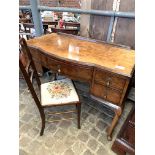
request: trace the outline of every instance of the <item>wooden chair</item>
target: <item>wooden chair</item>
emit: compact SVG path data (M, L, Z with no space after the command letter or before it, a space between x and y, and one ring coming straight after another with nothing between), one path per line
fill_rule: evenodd
M77 29L71 29L57 28L51 28L51 31L55 33L62 32L60 33L65 33L69 34L78 35L79 30Z
M78 29L79 31L80 29L80 23L76 22L64 22L65 29L68 27L73 27Z
M30 23L23 23L23 27L24 27L26 33L32 33L31 30L34 29L34 24ZM44 34L47 34L48 33L47 28L48 30L48 24L43 24Z
M49 107L56 106L75 105L76 109L76 110L61 112L62 114L65 113L70 113L77 112L77 122L79 130L80 128L80 119L81 107L81 103L79 102L79 98L77 94L73 84L71 80L67 78L68 79L58 80L42 84L41 83L37 73L36 68L33 61L32 56L25 40L26 39L21 38L20 40L20 44L21 46L27 54L29 61L28 71L26 70L21 60L19 58L19 63L20 69L25 79L29 89L39 110L42 122L42 127L40 132L40 136L42 136L44 132L45 124L45 114L44 110ZM34 73L34 76L35 78L40 91L40 100L38 97L33 86L29 72L29 69L32 69ZM54 121L47 120L47 122L52 122ZM48 113L48 115L54 114L52 113ZM61 114L59 113L54 113L57 114ZM72 119L74 118L70 118L68 119Z
M20 18L19 21L19 23L31 23L31 19L24 18Z
M56 27L58 24L58 22L56 21L43 21L43 25L54 26L56 29Z
M29 34L27 35L26 36L27 40L31 39L35 37L35 34L31 32L33 31L31 30L34 30L34 24L30 23L23 23L24 31L25 34Z

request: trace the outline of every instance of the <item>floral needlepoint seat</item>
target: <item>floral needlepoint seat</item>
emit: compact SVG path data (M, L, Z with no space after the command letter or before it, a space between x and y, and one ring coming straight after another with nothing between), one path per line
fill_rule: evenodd
M41 102L42 106L60 104L66 104L70 103L79 102L79 98L77 94L73 84L71 80L67 78L65 79L49 82L47 83L41 84Z

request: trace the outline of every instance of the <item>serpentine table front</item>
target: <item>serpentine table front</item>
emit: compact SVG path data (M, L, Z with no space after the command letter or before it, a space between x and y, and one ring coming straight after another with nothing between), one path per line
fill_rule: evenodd
M76 36L66 34L58 33L54 33L35 38L27 41L29 47L33 57L35 63L39 63L47 68L66 76L74 80L78 80L88 82L90 85L90 93L92 98L110 107L115 113L111 125L108 127L107 132L108 139L110 140L112 135L113 130L116 125L121 114L124 106L124 100L126 95L130 80L134 71L134 63L135 53L134 51L109 44L103 42Z

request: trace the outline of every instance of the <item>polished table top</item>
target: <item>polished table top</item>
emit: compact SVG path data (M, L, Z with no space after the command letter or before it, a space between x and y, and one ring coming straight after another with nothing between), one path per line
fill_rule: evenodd
M88 40L87 38L79 37L65 34L61 34L51 33L53 34L49 34L33 39L27 41L28 45L28 46L36 48L48 54L53 55L56 57L69 60L74 61L78 63L82 63L94 66L97 66L101 68L105 68L112 71L112 72L120 74L131 78L134 67L135 55L135 51L111 45L106 43L100 42L93 40Z

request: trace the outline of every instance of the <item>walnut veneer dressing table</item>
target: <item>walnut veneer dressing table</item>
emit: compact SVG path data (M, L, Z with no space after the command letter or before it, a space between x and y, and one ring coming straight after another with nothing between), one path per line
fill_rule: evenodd
M134 69L134 62L135 52L132 50L122 48L101 42L77 36L69 35L67 34L54 33L46 35L33 39L27 41L27 42L33 57L35 61L41 63L41 65L52 70L53 71L58 72L69 77L69 78L88 82L90 85L90 93L92 98L97 100L107 105L112 108L115 113L114 117L111 124L107 129L108 140L110 139L114 128L115 127L122 112L124 100L130 80L132 76Z

